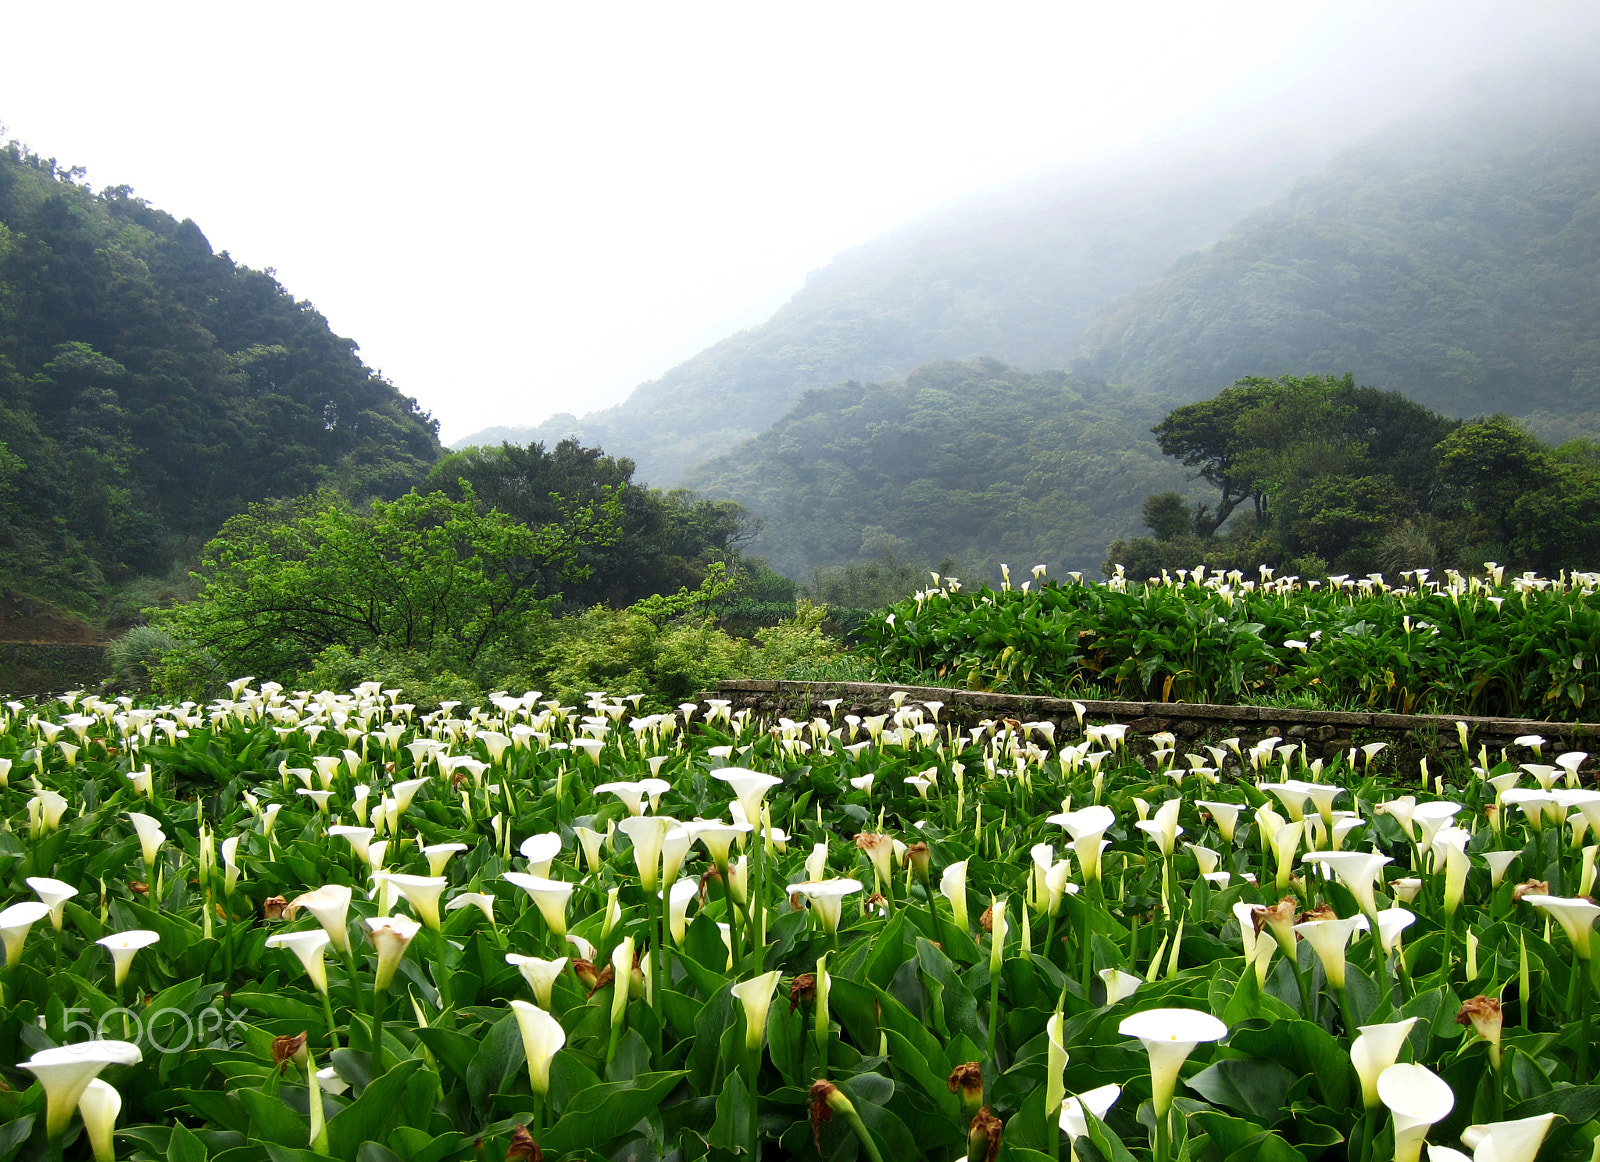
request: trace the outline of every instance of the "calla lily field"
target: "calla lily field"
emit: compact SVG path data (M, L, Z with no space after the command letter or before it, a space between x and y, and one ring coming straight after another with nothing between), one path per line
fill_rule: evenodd
M598 691L572 706L530 691L421 712L393 690L291 691L243 677L213 702L158 705L85 694L6 704L0 718L0 935L0 1158L407 1162L541 1157L663 1162L757 1158L1292 1162L1587 1159L1600 1150L1594 890L1600 806L1584 753L1548 754L1541 738L1491 752L1464 732L1452 754L1397 770L1378 744L1326 761L1279 737L1183 740L1090 720L952 722L940 704L896 695L874 714L826 701L805 720L765 722L714 699L655 714Z

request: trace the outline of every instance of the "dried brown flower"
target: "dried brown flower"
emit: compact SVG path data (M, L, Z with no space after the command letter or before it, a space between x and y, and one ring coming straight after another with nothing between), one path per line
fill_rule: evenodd
M580 984L587 989L590 996L614 979L614 972L609 964L602 969L587 959L576 959L572 963L571 967Z
M985 1106L973 1117L968 1134L968 1162L995 1162L1000 1147L1003 1128L1002 1122Z
M542 1162L542 1151L524 1124L518 1124L514 1129L510 1145L505 1156L507 1162Z
M289 1063L302 1064L306 1061L306 1050L307 1034L303 1031L294 1035L283 1035L275 1037L271 1044L271 1054L273 1063L281 1073L286 1071Z
M1291 896L1284 896L1277 905L1253 907L1252 917L1256 934L1260 933L1264 927L1273 924L1293 924L1298 904L1297 900Z
M811 1124L814 1145L818 1153L822 1152L820 1140L820 1131L821 1125L831 1120L833 1115L829 1100L837 1091L837 1087L825 1080L819 1080L811 1087L809 1097Z
M793 977L789 994L789 1012L793 1013L797 1007L814 999L816 990L815 974L803 973Z
M982 930L987 933L992 933L993 929L993 907L992 905L981 914L979 922Z
M1481 994L1464 1002L1456 1017L1456 1023L1465 1026L1470 1025L1484 1039L1494 1044L1500 1041L1503 1019L1502 1007L1498 1000Z
M979 1062L968 1062L956 1066L947 1079L947 1084L951 1092L958 1095L964 1115L974 1115L984 1104L984 1085L981 1068Z
M133 893L139 895L146 895L150 891L148 886L145 882L133 880L129 882L128 886Z
M1547 881L1534 880L1530 879L1514 886L1512 894L1513 901L1520 901L1525 895L1534 894L1544 895L1549 893L1550 889Z

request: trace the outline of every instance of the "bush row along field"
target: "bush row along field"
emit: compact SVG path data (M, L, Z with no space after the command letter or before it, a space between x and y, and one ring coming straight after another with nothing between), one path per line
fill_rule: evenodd
M371 683L346 694L293 692L243 679L213 704L151 705L89 697L7 706L0 738L5 969L0 987L0 1156L294 1162L560 1157L675 1162L763 1157L1230 1162L1398 1158L1463 1147L1481 1161L1589 1158L1600 1106L1590 1060L1598 793L1586 789L1585 754L1546 754L1538 738L1490 755L1464 734L1459 758L1434 771L1384 771L1381 743L1326 765L1278 739L1232 739L1185 754L1159 734L1138 758L1122 725L1001 721L956 731L932 701L861 719L824 703L811 721L760 725L717 701L650 716L597 692L580 708L524 694L422 714Z
M898 682L926 676L979 688L1081 695L1095 689L1114 699L1229 703L1288 697L1326 708L1361 707L1399 712L1581 720L1600 692L1600 574L1571 573L1552 580L1529 574L1508 578L1492 563L1480 579L1449 572L1436 581L1424 570L1400 575L1404 585L1390 587L1380 575L1303 583L1295 577L1276 579L1263 567L1260 579L1196 568L1135 583L1120 572L1105 584L1055 583L1041 573L1018 587L963 589L958 580L934 577L934 586L902 601L860 631L882 671Z

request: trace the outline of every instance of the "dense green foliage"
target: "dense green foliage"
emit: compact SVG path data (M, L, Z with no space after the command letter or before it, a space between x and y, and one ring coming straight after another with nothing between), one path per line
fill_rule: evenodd
M358 512L334 492L326 492L292 501L264 503L230 519L206 548L201 564L202 589L194 600L154 614L162 628L207 653L224 672L253 671L265 677L289 677L330 646L426 653L444 669L469 670L488 648L516 650L556 593L548 585L583 575L582 548L616 539L617 512L614 499L564 509L559 520L530 526L496 510L480 511L468 489L464 500L413 491L392 502L374 501L370 513Z
M87 609L104 596L108 582L161 571L190 554L228 517L261 498L300 495L326 484L355 499L398 496L419 479L440 452L434 421L361 363L353 342L335 336L311 304L295 301L269 273L242 267L213 249L193 221L176 221L119 186L92 193L80 177L11 143L0 148L0 582Z
M472 448L449 454L435 466L422 487L460 499L469 488L483 511L496 510L534 528L557 521L573 508L614 498L617 510L616 536L582 545L575 558L583 573L548 579L547 590L561 593L563 608L582 609L599 603L621 608L650 595L699 588L712 564L720 563L734 574L744 595L758 600L786 600L792 610L795 587L779 582L775 593L769 573L757 562L743 560L738 550L758 528L748 512L734 502L702 500L686 490L660 491L632 482L633 463L568 439L547 450L540 444Z
M1196 398L1244 376L1307 367L1351 370L1363 381L1391 384L1426 406L1459 416L1507 411L1569 417L1600 412L1600 192L1600 109L1591 60L1579 76L1557 72L1508 84L1482 83L1462 102L1395 125L1340 155L1325 171L1239 223L1221 242L1180 262L1163 280L1126 301L1097 323L1087 339L1093 371L1109 379Z
M928 365L901 382L816 390L762 436L691 474L688 482L708 496L736 498L763 520L763 529L750 546L788 576L805 577L818 567L878 559L887 547L897 561L952 562L992 575L1001 562L1084 570L1098 567L1107 541L1137 524L1139 502L1151 488L1186 488L1182 472L1163 458L1145 430L1160 412L1156 402L1065 373L1026 373L991 360Z
M0 1021L0 1159L90 1156L90 1134L127 1162L469 1162L505 1158L948 1162L949 1158L1374 1162L1460 1139L1499 1161L1588 1158L1600 1098L1592 1063L1592 858L1566 839L1567 803L1593 808L1592 792L1539 791L1587 756L1459 751L1435 766L1425 788L1362 751L1315 762L1280 738L1228 739L1189 757L1113 723L1058 721L953 726L939 703L906 703L863 722L828 705L811 722L753 722L714 703L646 717L601 692L567 707L534 691L423 716L372 681L344 694L253 689L242 681L207 707L85 700L0 712L0 758L37 776L0 786L0 896L8 957ZM50 1056L105 1057L68 1086Z
M1163 449L1220 491L1219 499L1188 511L1174 492L1146 497L1143 520L1155 536L1113 542L1103 569L1109 575L1118 564L1136 579L1190 565L1254 571L1261 564L1305 576L1448 568L1473 570L1489 559L1519 570L1590 570L1600 563L1600 458L1593 443L1579 439L1553 451L1504 415L1463 423L1435 414L1396 393L1357 387L1349 374L1342 379L1318 377L1249 378L1205 401L1177 408L1153 429ZM1232 514L1226 535L1216 534Z
M1065 367L1079 351L1080 338L1097 310L1155 278L1182 253L1213 241L1227 225L1327 156L1321 144L1300 132L1293 140L1254 140L1102 172L1075 171L1028 188L992 194L875 239L810 276L804 288L766 323L732 335L636 390L623 404L583 416L559 415L533 428L495 427L469 437L464 443L556 441L571 434L636 460L642 477L658 486L686 480L688 469L767 429L812 390L902 377L930 361L987 355L1034 370Z
M1492 569L1485 580L1449 574L1442 583L1415 574L1407 587L1392 589L1370 579L1303 585L1294 579L1258 581L1198 570L1141 585L1117 576L1109 584L1042 584L1003 588L940 586L901 602L861 631L887 681L912 681L921 673L979 688L1085 696L1092 687L1109 697L1136 700L1234 703L1289 696L1334 710L1352 705L1392 711L1577 720L1592 718L1600 684L1592 659L1600 655L1600 574L1582 574L1554 583L1528 575L1503 584L1503 570Z

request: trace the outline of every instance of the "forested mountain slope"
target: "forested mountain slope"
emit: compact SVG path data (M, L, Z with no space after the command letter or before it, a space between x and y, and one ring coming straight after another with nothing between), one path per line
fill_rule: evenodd
M660 487L681 481L688 467L727 450L771 425L806 392L852 379L868 382L903 376L928 361L989 355L1032 369L1068 366L1094 314L1118 297L1154 280L1182 253L1214 240L1237 217L1271 198L1332 153L1317 141L1273 138L1194 156L1169 157L1112 174L1077 174L1011 194L993 195L877 238L812 275L803 289L765 324L731 336L639 388L622 404L580 418L563 414L533 428L495 427L469 437L458 445L559 440L568 434L636 460L640 477Z
M1063 372L1032 373L983 359L925 365L902 381L814 390L761 436L692 471L686 483L706 496L735 498L766 522L749 549L791 577L804 578L816 567L853 561L888 545L900 556L936 563L949 557L962 570L976 568L989 579L1002 561L1024 572L1038 563L1097 574L1109 541L1138 531L1143 498L1152 491L1191 489L1187 471L1161 453L1149 429L1166 411L1163 401Z
M1091 329L1086 345L1096 375L1185 398L1206 397L1244 375L1353 371L1357 379L1395 389L1428 406L1455 415L1499 412L1580 415L1600 409L1600 85L1593 69L1480 86L1465 100L1396 125L1340 155L1326 170L1239 224L1215 245L1182 261L1162 281L1124 301Z
M353 498L397 495L422 478L440 453L434 421L360 361L354 342L334 335L310 303L298 302L269 273L243 267L214 250L193 220L178 221L117 186L95 193L71 172L12 143L0 147L0 587L10 586L88 611L118 579L161 571L196 549L230 515L263 497L299 495L331 483Z

